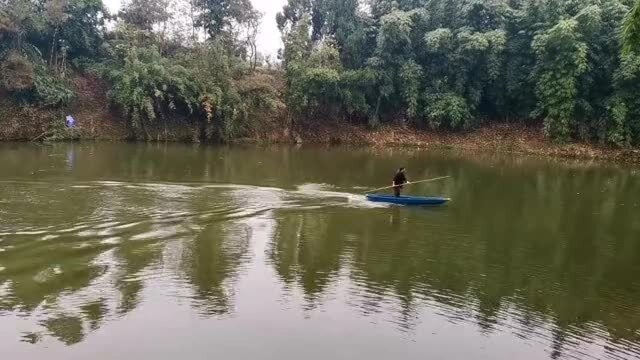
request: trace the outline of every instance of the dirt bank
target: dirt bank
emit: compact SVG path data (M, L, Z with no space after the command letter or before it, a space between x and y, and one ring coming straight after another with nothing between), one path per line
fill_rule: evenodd
M31 106L17 103L5 94L0 94L0 140L7 141L29 141L36 138L40 140L50 138L64 140L66 135L72 138L116 140L126 139L129 135L124 122L109 108L106 100L107 86L100 79L90 76L81 76L73 78L73 85L76 96L70 105L62 108L51 108ZM78 129L71 134L64 133L64 120L67 114L73 115L78 120Z
M494 124L485 126L466 133L456 133L421 130L400 126L384 126L373 131L364 126L334 123L326 126L301 126L291 135L285 132L262 134L252 139L244 139L243 141L320 143L341 144L357 144L377 147L382 146L393 146L431 148L444 148L474 151L513 153L532 155L543 157L554 157L608 161L623 163L640 164L640 149L620 149L581 142L566 144L552 144L544 137L542 125L528 126L520 124Z
M586 143L552 144L545 139L541 125L529 126L518 124L496 124L484 126L467 133L452 133L416 129L401 125L389 125L373 130L364 125L355 125L337 121L319 121L311 123L296 123L293 131L285 130L287 123L283 117L278 119L262 119L252 135L236 142L355 144L373 146L408 146L424 148L446 148L475 151L519 153L544 157L558 157L640 164L640 149L618 149ZM41 140L97 139L102 140L130 140L134 137L123 119L108 104L106 96L108 86L99 79L89 76L78 76L73 81L76 98L70 106L60 109L39 108L17 104L5 94L0 93L0 141L30 141L37 138ZM198 129L185 121L173 120L166 126L162 125L148 131L147 138L159 141L196 141ZM78 129L68 137L64 128L64 117L71 113L78 121Z

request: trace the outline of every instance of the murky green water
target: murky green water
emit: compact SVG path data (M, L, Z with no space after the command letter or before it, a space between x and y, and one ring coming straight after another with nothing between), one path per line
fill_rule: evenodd
M640 171L598 165L485 155L468 156L420 151L331 148L239 147L221 148L180 145L100 144L44 145L0 144L0 354L7 359L456 359L640 358ZM406 165L413 180L450 174L451 180L415 186L412 193L450 196L454 202L443 208L387 207L368 203L358 194L365 187L385 186L398 165Z

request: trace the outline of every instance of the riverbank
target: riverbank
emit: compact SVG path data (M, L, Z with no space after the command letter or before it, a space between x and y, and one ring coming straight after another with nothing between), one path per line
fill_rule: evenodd
M622 163L640 164L640 149L621 149L580 142L565 144L552 144L545 138L541 124L533 125L495 123L479 127L469 132L457 133L416 129L405 125L385 125L377 129L371 129L364 125L356 125L341 121L320 121L312 123L297 122L289 131L284 116L260 121L260 125L248 136L231 141L241 143L302 143L325 144L349 144L379 147L392 147L443 148L476 151L524 154L542 157L552 157L607 161ZM78 77L73 81L77 99L69 107L61 109L50 109L19 105L0 95L0 141L24 141L97 140L120 141L137 139L121 117L108 106L105 96L107 86L97 78ZM155 141L176 141L187 142L198 141L200 128L186 120L174 121L147 129L147 139ZM71 113L78 121L78 128L71 132L64 128L64 117Z
M238 142L250 142L281 143L292 142L322 144L351 144L378 147L397 147L442 148L458 150L523 154L535 156L607 161L622 163L640 164L640 149L620 149L582 142L563 144L553 144L546 139L541 125L528 126L521 124L494 124L481 127L469 132L457 133L413 129L405 126L386 126L373 130L363 126L335 123L329 126L301 127L291 135L285 132L280 133L260 134L253 138L242 139Z
M330 126L298 126L295 131L275 130L264 132L256 131L250 136L231 141L232 143L329 144L359 145L377 147L402 147L431 148L519 154L542 157L549 157L604 161L633 164L640 164L640 149L620 149L581 142L562 144L553 144L545 138L541 126L527 126L520 124L494 124L482 127L466 133L452 133L413 129L408 127L384 126L378 129L370 129L365 126L341 123ZM99 119L100 112L92 113L87 109L82 112L92 116L86 117L79 115L80 127L71 134L64 134L65 130L51 125L52 121L61 121L64 112L57 111L44 114L32 108L22 108L19 115L30 119L28 127L19 126L14 117L6 121L0 121L0 141L30 141L40 136L39 140L86 140L131 141L132 137L121 120L112 114L105 118ZM185 123L171 125L169 130L155 129L151 136L156 141L173 141L188 142L195 141L197 129ZM12 127L20 131L9 132ZM50 133L48 137L42 135Z

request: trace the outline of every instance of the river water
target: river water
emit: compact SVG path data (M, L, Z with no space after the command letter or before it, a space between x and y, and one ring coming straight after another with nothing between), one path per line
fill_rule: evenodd
M485 154L462 154L417 150L379 150L342 147L215 147L173 144L80 143L48 145L0 144L0 354L3 359L368 359L640 359L640 170L601 164ZM360 193L366 189L388 185L396 167L406 165L411 180L451 175L450 179L406 188L412 194L443 195L454 199L447 207L414 208L369 204Z

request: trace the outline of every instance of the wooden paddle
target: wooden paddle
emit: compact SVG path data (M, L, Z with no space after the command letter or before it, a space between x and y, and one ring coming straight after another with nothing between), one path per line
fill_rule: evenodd
M422 183L434 181L445 179L451 177L449 176L445 176L441 177L430 179L406 183L401 185L391 186L375 189L364 192L364 194L367 194L376 191L388 189L397 187L398 186L406 186L415 184L420 183Z

